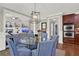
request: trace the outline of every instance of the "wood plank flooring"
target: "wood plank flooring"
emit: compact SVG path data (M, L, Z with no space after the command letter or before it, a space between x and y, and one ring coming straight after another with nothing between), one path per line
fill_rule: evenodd
M58 44L58 49L66 51L65 52L65 56L79 56L79 45L73 44L63 43L65 44Z

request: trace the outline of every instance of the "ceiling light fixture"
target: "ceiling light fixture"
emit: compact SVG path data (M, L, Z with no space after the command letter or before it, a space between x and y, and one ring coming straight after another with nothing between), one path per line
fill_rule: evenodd
M32 22L39 22L40 18L40 12L37 12L36 9L36 3L34 3L34 12L33 10L31 14Z

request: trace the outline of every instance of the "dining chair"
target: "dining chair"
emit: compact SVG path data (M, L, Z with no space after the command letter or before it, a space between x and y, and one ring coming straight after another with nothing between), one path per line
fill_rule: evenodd
M37 48L38 49L32 50L32 55L35 56L55 56L56 54L56 47L58 39L58 36L55 36L52 40L44 41L40 42Z
M54 44L53 47L52 53L53 51L52 55L55 56L56 54L56 48L57 48L59 35L55 35L50 39L55 42L52 43Z
M41 35L41 41L46 41L47 39L47 33L46 32L42 32Z
M23 47L24 48L17 48L13 41L11 39L7 39L7 40L9 47L10 55L13 56L31 56L31 50L27 48Z
M29 36L25 33L21 33L23 34L14 35L14 43L15 43L17 47L26 47L30 49L31 49L31 50L36 48L36 43L35 45L34 38L32 37L28 38L27 36Z

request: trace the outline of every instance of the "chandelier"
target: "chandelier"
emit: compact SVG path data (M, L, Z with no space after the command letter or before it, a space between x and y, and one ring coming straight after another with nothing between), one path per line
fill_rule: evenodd
M36 4L34 4L34 12L33 10L31 14L31 18L32 20L30 21L38 23L39 21L40 23L40 12L37 12L36 9Z

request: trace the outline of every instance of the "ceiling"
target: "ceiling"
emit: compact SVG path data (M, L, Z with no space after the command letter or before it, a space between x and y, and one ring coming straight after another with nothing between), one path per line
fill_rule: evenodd
M50 15L60 13L64 13L64 14L68 13L79 12L79 3L36 3L36 11L39 11L42 18L44 18ZM16 11L27 15L30 16L31 13L34 9L34 3L0 3L0 6L4 6L5 7Z

